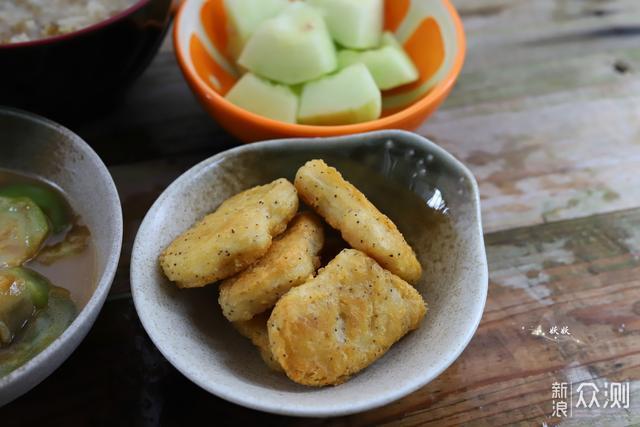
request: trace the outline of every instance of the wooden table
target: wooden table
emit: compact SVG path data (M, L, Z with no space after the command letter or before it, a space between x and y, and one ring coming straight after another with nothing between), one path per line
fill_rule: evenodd
M469 51L465 69L454 92L442 109L418 130L469 165L480 183L490 274L489 295L482 323L468 348L446 372L426 387L391 405L362 414L331 420L307 420L274 416L244 409L209 395L183 377L156 351L137 319L129 291L129 256L137 227L152 202L172 180L196 162L237 143L209 119L192 97L177 67L169 41L119 109L91 123L66 123L92 144L108 164L121 192L125 218L125 241L120 267L109 299L87 339L65 364L33 391L0 410L1 425L190 425L200 419L213 424L246 425L353 425L384 424L436 426L465 425L479 426L556 424L561 420L552 416L552 384L565 382L573 388L574 403L578 384L590 381L602 388L606 382L630 382L630 408L585 411L563 421L563 425L618 426L640 424L640 1L632 0L456 0L468 33ZM553 338L552 327L568 327L570 334Z

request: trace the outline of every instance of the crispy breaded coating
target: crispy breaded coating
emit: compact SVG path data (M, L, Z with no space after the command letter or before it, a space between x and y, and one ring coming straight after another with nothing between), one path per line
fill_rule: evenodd
M310 212L300 214L293 219L286 231L274 240L266 255L245 270L222 282L220 289L219 303L226 318L231 321L242 321L251 319L255 315L273 307L279 298L290 289L303 283L313 277L320 264L319 253L324 245L324 234L322 222L316 215Z
M367 367L386 352L391 346L408 332L418 327L426 312L425 302L415 288L400 278L384 269L365 253L352 249L345 249L310 281L291 290L280 299L274 308L268 323L268 331L271 351L289 378L298 383L313 386L337 385L347 380L350 376Z
M294 186L287 179L279 179L269 184L255 187L240 193L228 199L214 212L208 215L174 240L162 253L159 258L161 267L168 278L182 288L201 287L216 281L232 276L257 260L267 252L272 243L272 238L283 232L297 211L299 203Z
M268 311L258 315L251 319L246 321L232 322L233 325L240 334L247 338L249 338L258 349L262 358L269 368L275 371L282 372L282 368L273 356L270 348L267 327L267 323L270 315L270 311Z
M334 228L339 230L345 240L354 248L365 252L386 269L412 284L418 281L422 273L422 268L413 250L408 244L394 223L377 209L357 188L343 178L338 171L321 160L311 160L298 170L295 180L295 185L301 198L326 220Z

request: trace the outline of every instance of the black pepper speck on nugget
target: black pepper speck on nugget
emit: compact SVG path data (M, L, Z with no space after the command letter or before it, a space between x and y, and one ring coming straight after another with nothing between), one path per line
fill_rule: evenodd
M382 213L353 185L344 179L338 171L321 160L311 160L298 170L295 180L295 186L302 200L309 205L333 227L341 232L342 236L352 247L365 253L376 260L381 266L410 283L414 284L421 278L422 268L414 252L394 223Z
M296 216L291 222L287 230L276 239L265 256L248 268L223 282L220 287L219 303L226 318L231 321L245 321L260 313L273 307L281 296L294 287L302 284L313 277L320 264L319 254L324 244L324 230L320 219L311 212L305 212Z
M159 258L161 267L168 278L182 288L202 287L213 282L232 276L250 265L266 254L272 243L273 238L283 232L298 210L299 200L294 186L287 179L279 179L269 184L255 187L240 193L228 199L214 212L208 215L174 240L162 253Z

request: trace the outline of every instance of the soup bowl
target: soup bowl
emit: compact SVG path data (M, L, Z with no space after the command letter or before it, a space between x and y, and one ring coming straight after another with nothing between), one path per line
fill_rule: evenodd
M171 0L138 0L130 7L105 20L77 31L41 39L0 45L0 68L4 77L0 80L0 105L8 105L59 117L94 113L112 105L129 85L142 73L156 53L169 25L171 16Z
M243 109L226 100L224 96L241 75L233 66L228 53L224 0L184 0L177 15L173 34L175 51L180 66L189 85L207 112L225 129L245 142L277 138L296 137L322 137L344 135L386 129L415 130L443 103L452 89L462 69L466 50L466 43L462 23L454 6L449 0L385 0L385 29L394 33L416 65L420 76L417 82L384 92L382 117L376 120L352 125L330 126L317 126L285 123L263 117Z
M0 407L26 392L46 378L72 353L86 335L93 324L106 298L115 274L122 242L122 212L116 187L106 167L92 149L80 138L67 129L41 117L13 109L0 108L0 169L38 177L60 188L76 212L90 231L95 250L95 287L84 307L79 307L78 315L67 329L45 349L20 367L0 379Z

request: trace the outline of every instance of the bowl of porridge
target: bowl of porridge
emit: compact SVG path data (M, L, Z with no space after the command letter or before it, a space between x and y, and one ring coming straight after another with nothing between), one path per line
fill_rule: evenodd
M0 4L0 66L4 78L0 80L0 104L30 109L58 117L100 111L114 104L151 61L160 45L171 20L171 0L2 0Z

